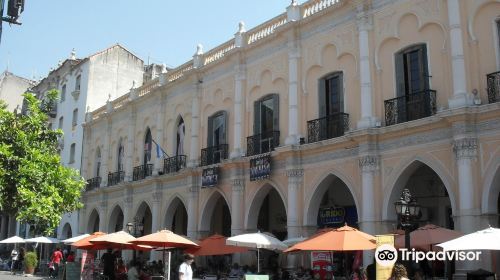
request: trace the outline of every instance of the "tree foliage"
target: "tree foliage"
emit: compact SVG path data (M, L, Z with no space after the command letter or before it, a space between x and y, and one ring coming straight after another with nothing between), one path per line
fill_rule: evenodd
M30 93L25 93L26 112L22 114L13 113L8 111L4 103L0 103L0 210L16 216L17 220L36 226L37 231L49 234L57 227L63 214L81 208L80 198L85 182L77 170L63 166L58 151L58 139L64 135L61 130L53 130L48 127L48 114L51 109L51 105L56 103L58 93L54 90L49 92L45 100L41 102Z

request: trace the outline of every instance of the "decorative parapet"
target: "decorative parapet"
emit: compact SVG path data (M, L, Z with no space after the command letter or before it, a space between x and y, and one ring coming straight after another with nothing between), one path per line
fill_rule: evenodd
M311 16L323 10L332 6L337 6L341 4L346 1L338 0L312 0L314 1L309 1L303 4L302 7L302 18L306 18Z
M236 48L234 39L230 39L232 40L228 41L221 45L211 50L205 54L204 55L204 59L203 66L205 66L209 64L218 60L222 59L227 53Z
M129 97L128 95L124 95L113 101L113 110L116 110L122 107L127 103L129 102Z
M478 143L477 138L464 138L460 139L454 140L453 146L453 150L455 154L457 160L464 159L474 159L477 157L478 149Z
M248 31L247 30L248 42L247 40L248 45L250 45L260 40L269 36L274 33L277 28L286 24L287 22L287 15L288 14L284 13L254 28Z
M184 64L168 72L168 79L167 77L168 82L172 82L184 76L185 76L185 74L193 69L193 60L190 60Z
M139 98L148 94L154 89L160 86L160 82L158 78L157 78L150 81L137 89L138 95Z

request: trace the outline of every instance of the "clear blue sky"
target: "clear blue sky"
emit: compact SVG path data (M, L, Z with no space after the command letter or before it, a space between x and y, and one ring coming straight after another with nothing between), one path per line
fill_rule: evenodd
M204 1L198 0L145 0L141 1L119 0L26 0L25 10L20 19L24 23L20 26L4 23L0 48L0 72L4 71L9 64L9 71L26 78L46 76L51 67L57 67L58 61L68 58L72 48L76 49L77 57L84 57L118 42L142 58L146 64L149 56L150 62L167 64L167 66L176 67L189 60L195 52L197 43L201 43L206 51L232 38L237 30L239 21L245 21L247 30L285 11L286 7L290 4L291 0L255 0L251 1L229 0Z

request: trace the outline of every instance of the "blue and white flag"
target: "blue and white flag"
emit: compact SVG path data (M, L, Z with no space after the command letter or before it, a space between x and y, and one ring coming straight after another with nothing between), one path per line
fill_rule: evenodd
M165 152L157 142L153 140L153 141L156 146L156 152L157 158L164 157L164 156L168 157L167 153Z

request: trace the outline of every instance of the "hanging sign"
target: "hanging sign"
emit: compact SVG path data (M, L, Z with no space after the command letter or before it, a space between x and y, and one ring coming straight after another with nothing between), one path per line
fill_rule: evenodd
M320 211L320 223L323 225L328 225L335 224L344 223L345 219L346 212L344 207L329 207L327 208L321 208Z
M203 169L202 176L202 187L211 187L216 186L218 182L219 172L219 167L210 167L212 168L207 168Z
M269 177L271 173L271 154L267 154L262 156L250 159L250 181L253 181L265 179Z

